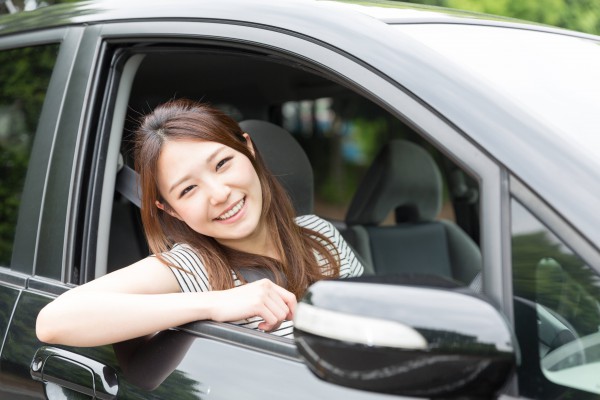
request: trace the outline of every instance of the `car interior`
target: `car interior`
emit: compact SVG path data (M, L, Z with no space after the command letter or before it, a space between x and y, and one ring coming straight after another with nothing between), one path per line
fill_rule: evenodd
M98 231L98 255L106 248L106 259L96 258L96 277L134 262L149 254L135 200L135 175L130 175L133 164L131 142L139 118L164 101L175 98L187 98L209 102L227 112L248 132L270 169L282 182L292 199L298 215L313 213L331 221L339 230L365 265L365 275L429 274L450 279L464 285L469 285L481 270L478 221L478 183L448 157L428 142L406 123L380 106L339 77L286 56L242 49L214 47L173 46L161 45L131 49L126 52L120 75L120 85L115 102L124 111L113 116L111 138L118 136L117 156L108 155L105 182L115 187L111 206L105 209L110 223Z

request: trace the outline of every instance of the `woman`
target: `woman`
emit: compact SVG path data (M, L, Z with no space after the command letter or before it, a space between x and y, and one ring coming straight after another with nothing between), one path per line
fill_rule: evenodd
M135 149L136 169L140 175L142 190L142 220L152 256L66 292L44 308L38 315L36 330L39 339L44 342L78 346L97 346L143 336L196 320L207 319L234 323L291 337L293 316L296 303L310 284L320 279L361 275L362 266L332 225L314 215L294 218L292 205L283 188L267 170L249 135L243 132L235 121L210 106L185 100L176 100L158 107L143 120L136 134ZM272 278L247 283L243 273L249 267L268 272Z

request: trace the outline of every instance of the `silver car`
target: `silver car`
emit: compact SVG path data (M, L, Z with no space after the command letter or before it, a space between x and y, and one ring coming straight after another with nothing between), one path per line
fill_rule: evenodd
M600 37L517 21L386 1L147 0L85 2L60 5L0 18L0 397L14 399L46 398L151 399L262 399L275 396L290 399L466 398L597 399L600 395L600 47ZM252 136L272 171L283 181L299 214L316 214L333 222L367 267L364 277L319 282L310 287L297 308L294 341L224 323L201 321L158 333L150 343L131 342L93 348L50 346L34 336L38 310L61 293L149 255L139 220L137 180L132 170L131 136L139 117L163 101L181 97L208 101L232 115Z

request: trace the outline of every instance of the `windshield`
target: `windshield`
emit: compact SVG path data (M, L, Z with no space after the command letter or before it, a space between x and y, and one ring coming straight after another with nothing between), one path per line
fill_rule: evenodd
M469 25L416 24L412 25L395 25L395 27L461 67L507 97L548 126L569 143L585 153L600 164L600 43L593 40L570 36L510 28Z

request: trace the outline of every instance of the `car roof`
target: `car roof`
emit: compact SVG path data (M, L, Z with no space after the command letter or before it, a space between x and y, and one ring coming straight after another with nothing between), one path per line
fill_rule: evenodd
M95 0L59 4L11 15L0 17L0 35L69 25L101 23L109 21L167 19L205 19L265 23L276 26L278 21L286 21L293 15L297 19L309 17L318 18L325 9L335 10L337 19L354 14L360 14L364 17L374 18L386 23L394 24L409 23L469 23L514 26L527 26L531 29L550 30L558 30L555 28L509 18L431 6L410 4L393 1L372 0L363 1L277 0L222 0L217 2L209 0L169 0L168 2L159 0Z

